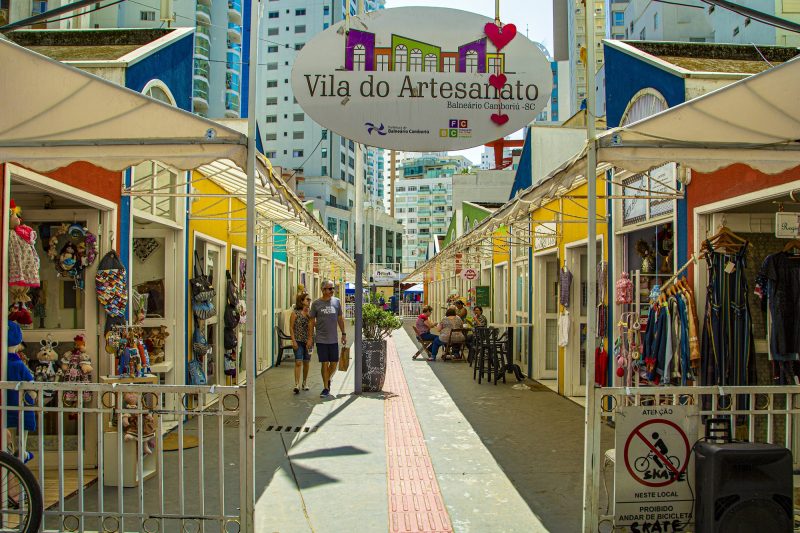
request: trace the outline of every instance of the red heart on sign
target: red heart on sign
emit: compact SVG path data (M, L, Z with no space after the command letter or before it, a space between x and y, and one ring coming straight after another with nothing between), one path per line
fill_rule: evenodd
M516 28L514 24L507 24L500 28L494 22L490 22L485 25L484 30L489 39L498 51L507 45L516 36Z
M507 82L507 78L504 74L500 73L501 74L492 74L489 79L489 84L498 90L501 90L506 83Z
M506 123L509 119L509 115L497 114L495 113L491 115L491 120L498 125L502 125Z

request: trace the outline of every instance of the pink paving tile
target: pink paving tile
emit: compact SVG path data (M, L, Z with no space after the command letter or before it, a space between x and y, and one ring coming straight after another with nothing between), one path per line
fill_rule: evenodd
M427 449L393 339L389 338L387 342L387 370L384 389L389 395L385 403L385 426L388 476L387 483L389 506L390 529L391 533L441 533L452 532L452 527Z

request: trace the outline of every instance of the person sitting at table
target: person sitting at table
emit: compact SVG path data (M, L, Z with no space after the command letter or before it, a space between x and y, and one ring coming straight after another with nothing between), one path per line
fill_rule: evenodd
M463 323L460 317L457 316L457 312L455 307L451 307L447 309L445 318L440 322L440 332L438 336L431 346L432 357L428 361L435 361L438 351L441 346L447 345L448 341L457 344L463 344L465 340L463 333L459 332L452 333L452 329L459 329L463 328Z
M474 316L473 317L473 321L474 327L488 327L488 322L486 318L483 313L482 306L475 306L473 309Z
M420 315L418 315L415 326L420 340L435 341L438 337L429 330L436 325L430 321L430 316L432 312L432 307L428 305L423 307ZM412 359L416 359L417 355L416 353Z
M455 301L456 310L456 314L462 321L462 322L466 320L468 313L464 303L463 299L459 299Z

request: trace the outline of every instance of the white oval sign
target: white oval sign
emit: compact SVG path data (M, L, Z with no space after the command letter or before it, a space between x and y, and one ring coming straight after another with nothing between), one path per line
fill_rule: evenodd
M501 138L528 125L549 101L552 85L552 74L549 61L537 46L508 24L499 31L492 19L469 12L443 8L410 7L381 10L351 18L348 31L344 21L319 34L304 46L296 59L292 73L292 88L298 103L313 120L343 136L366 145L406 151L439 151L465 149Z

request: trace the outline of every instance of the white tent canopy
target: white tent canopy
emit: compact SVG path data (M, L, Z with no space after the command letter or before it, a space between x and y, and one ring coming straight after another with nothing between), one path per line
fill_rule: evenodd
M111 170L121 170L147 160L157 160L179 169L188 170L216 160L227 159L244 169L247 145L247 137L234 130L173 107L80 70L70 67L0 38L0 92L3 96L3 111L0 115L0 161L13 162L38 171L48 171L65 166L75 161L86 161Z
M626 126L609 130L598 137L597 161L610 163L617 167L634 172L641 172L667 162L675 162L702 172L711 172L736 163L744 163L757 170L772 174L800 165L800 57L792 60ZM584 174L586 170L586 147L579 154L550 176L565 172L572 174Z
M0 162L13 162L40 172L50 171L78 161L85 161L110 170L119 171L147 160L156 160L181 170L197 169L206 176L210 176L228 192L246 199L247 176L244 172L248 138L240 132L158 101L19 46L0 37L0 92L3 96L0 118ZM353 271L353 262L318 221L304 207L299 199L272 171L266 159L256 158L256 172L260 179L261 202L257 211L269 219L276 220L291 233L302 234L301 239L332 262Z

